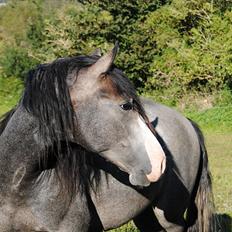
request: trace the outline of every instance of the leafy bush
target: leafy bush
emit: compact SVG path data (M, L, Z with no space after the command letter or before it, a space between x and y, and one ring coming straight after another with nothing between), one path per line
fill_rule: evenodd
M145 1L141 0L112 1L104 0L88 0L93 4L97 4L101 9L109 11L113 18L113 24L110 29L110 36L108 37L108 41L113 41L118 40L120 43L120 53L117 59L117 65L124 70L128 76L134 83L137 88L142 88L144 85L145 76L150 75L147 71L148 64L151 60L151 56L154 54L153 50L149 53L144 43L149 43L149 39L147 40L146 34L140 35L143 37L144 35L144 41L140 41L139 44L135 44L136 38L140 36L138 32L138 26L144 22L148 14L155 11L164 5L172 1L168 0L149 0ZM139 47L142 46L142 49Z
M20 46L20 43L26 40L27 39L27 35L28 25L36 21L41 13L41 11L39 7L39 2L40 4L41 0L34 1L24 0L19 1L17 0L9 0L5 6L0 7L0 40L4 40L4 42L8 45L13 46L15 45Z
M39 63L48 62L58 57L79 54L88 54L97 47L101 47L104 51L110 48L117 39L120 43L120 53L116 61L118 66L122 68L140 91L155 95L165 96L172 105L176 105L179 99L193 91L199 93L203 92L212 93L225 86L232 89L232 55L231 51L232 37L231 19L232 15L231 5L225 0L219 0L224 4L219 6L215 1L203 0L168 0L144 1L140 0L124 1L92 0L66 1L50 0L21 1L11 0L11 3L0 10L0 22L2 26L0 33L0 62L5 76L13 76L22 77L30 68ZM19 19L15 16L17 11L21 12Z
M35 65L38 61L32 57L28 54L26 49L18 47L5 47L4 54L1 58L0 63L1 67L2 65L2 70L4 74L4 76L11 77L9 76L19 77L23 80L28 70Z
M223 87L225 83L229 83L232 77L231 52L232 37L231 18L231 11L227 11L223 16L218 13L218 9L213 7L213 5L204 0L196 1L174 0L170 5L166 5L148 15L144 24L138 26L138 34L141 36L134 36L135 46L138 46L140 51L144 50L143 43L147 40L146 47L147 53L151 53L149 61L145 70L148 75L144 75L145 91L158 90L162 92L168 89L172 90L171 97L178 98L190 91L194 90L211 92L215 90Z
M58 4L59 1L52 1L55 7L48 15L44 13L46 7L51 1L43 1L37 0L32 2L28 0L24 0L19 2L12 0L12 4L6 7L10 13L11 5L18 9L22 9L22 12L27 12L21 27L23 28L21 35L16 40L16 34L20 34L16 28L17 33L13 33L12 36L17 42L13 43L17 48L22 46L26 53L30 55L38 63L49 61L61 56L65 56L80 53L90 53L95 47L100 47L104 50L109 49L117 39L119 40L121 52L116 63L123 68L136 83L136 78L133 78L135 70L139 70L137 63L134 59L136 57L128 55L132 53L130 48L133 41L128 35L135 32L137 25L137 21L142 21L148 13L153 11L166 2L165 0L147 1L137 0L120 2L102 1L80 1L76 3L70 0L62 4ZM28 17L28 13L25 8L27 3L32 13L32 18ZM25 65L26 71L35 62ZM15 75L15 73L10 73L8 71L6 75ZM139 67L143 61L139 60ZM8 70L8 68L3 66L4 70ZM18 20L13 17L13 22ZM141 85L139 80L137 86ZM4 10L1 15L5 15ZM2 66L6 65L5 61ZM10 63L8 66L12 66ZM4 56L4 51L2 55Z
M21 81L17 78L13 77L9 78L6 78L0 77L0 116L9 110L15 105L16 105L18 101L22 91L23 86L22 81Z
M133 222L131 222L127 223L128 224L122 226L119 228L112 230L109 231L112 232L139 232L139 230L131 223Z
M109 28L112 23L112 17L109 12L103 11L99 8L95 6L86 6L78 4L69 4L57 11L55 17L49 19L45 21L44 26L43 34L44 38L42 49L45 53L48 60L53 59L57 57L71 55L79 53L87 53L91 52L94 48L99 47L108 48L109 46L108 42L104 39L110 31Z

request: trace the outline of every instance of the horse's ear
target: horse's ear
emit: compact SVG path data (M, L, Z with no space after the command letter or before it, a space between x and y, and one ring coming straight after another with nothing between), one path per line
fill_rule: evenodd
M100 56L101 58L102 53L101 48L98 48L89 55L91 56Z
M118 41L117 43L116 41L114 48L106 54L98 59L97 62L90 66L88 70L89 71L95 76L99 76L100 74L105 73L109 70L113 63L119 49Z
M100 75L106 73L111 67L117 54L119 48L118 43L119 42L116 42L114 48L110 51L104 55L102 56L94 63L92 65L82 69L78 72L78 82L76 82L77 77L75 76L70 76L70 80L68 79L69 77L67 77L67 82L69 87L72 86L74 90L75 88L75 83L79 83L82 81L84 82L83 86L88 86L95 85L95 83ZM79 90L78 90L79 92L81 91Z

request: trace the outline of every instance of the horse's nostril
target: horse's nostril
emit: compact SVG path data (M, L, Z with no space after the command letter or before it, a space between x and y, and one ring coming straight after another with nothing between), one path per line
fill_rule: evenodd
M148 179L150 182L154 182L158 181L161 176L164 172L166 168L166 159L165 157L161 160L163 161L161 161L155 164L157 165L153 166L152 172L151 172L147 175L146 175Z
M129 175L129 180L132 185L137 186L141 186L146 187L150 185L150 182L146 176L143 172L138 172L140 173L133 173Z

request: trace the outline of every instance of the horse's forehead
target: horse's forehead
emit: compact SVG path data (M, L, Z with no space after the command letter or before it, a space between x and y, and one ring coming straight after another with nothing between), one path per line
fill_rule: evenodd
M70 86L70 93L73 105L74 103L74 106L76 102L80 102L90 98L95 98L99 97L108 98L113 100L120 101L124 98L123 97L118 90L118 89L111 79L110 75L106 74L101 74L98 78L94 79L85 75L85 70L81 70L81 71L78 76L75 85L74 84L71 88Z
M111 75L105 75L101 78L100 83L100 91L103 96L114 99L115 100L122 100L123 98L115 84L113 82L110 76Z

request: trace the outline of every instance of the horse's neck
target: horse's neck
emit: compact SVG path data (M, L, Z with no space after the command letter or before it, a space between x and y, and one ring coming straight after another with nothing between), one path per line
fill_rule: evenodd
M7 192L11 189L19 185L26 174L32 172L32 170L35 166L36 162L38 162L38 156L41 146L37 143L35 138L36 128L36 122L35 118L30 115L23 107L19 106L10 120L7 125L0 137L0 193L2 194Z

